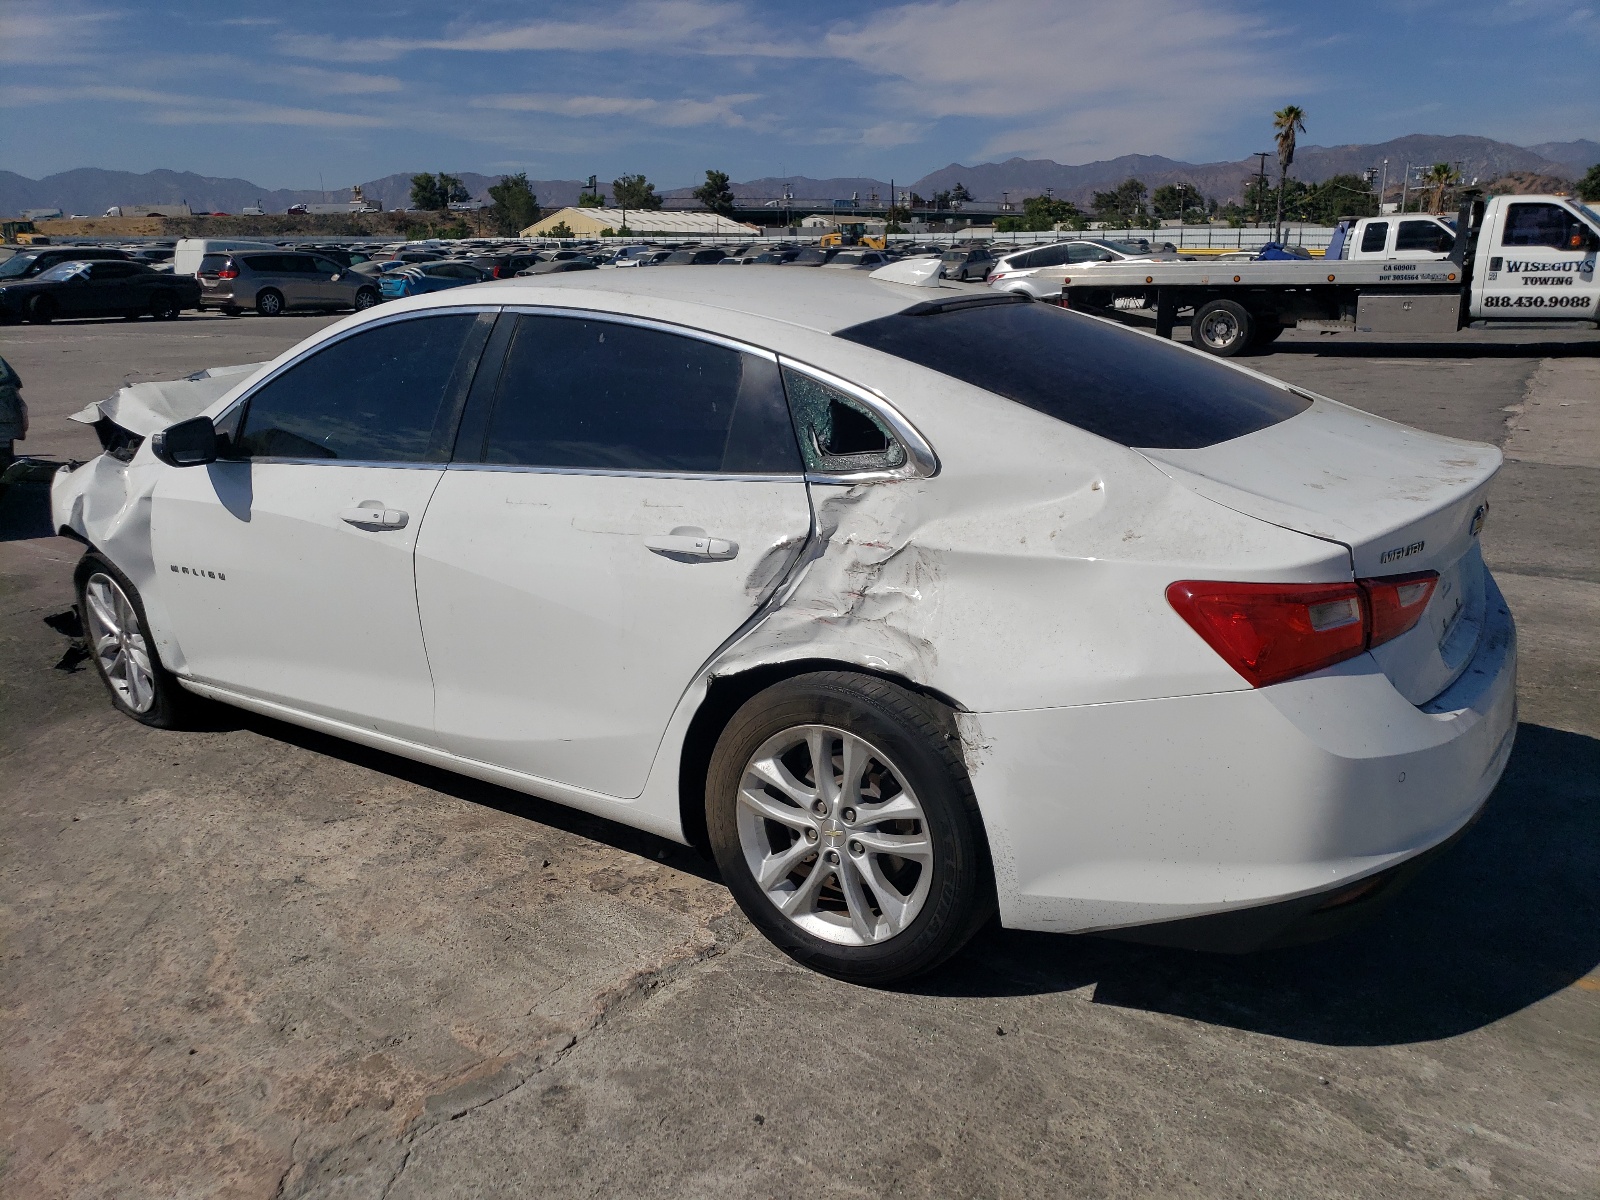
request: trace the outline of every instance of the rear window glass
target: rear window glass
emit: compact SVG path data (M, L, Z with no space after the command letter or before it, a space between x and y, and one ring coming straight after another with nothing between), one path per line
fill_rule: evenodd
M839 331L836 336L914 362L1002 396L1087 431L1128 446L1173 449L1201 448L1242 436L1284 421L1309 407L1309 401L1215 361L1132 330L1047 305L1000 298L926 304Z

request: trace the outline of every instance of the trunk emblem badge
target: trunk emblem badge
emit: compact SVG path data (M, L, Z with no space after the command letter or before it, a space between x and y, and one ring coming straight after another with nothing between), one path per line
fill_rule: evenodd
M1412 543L1387 550L1380 556L1380 564L1386 564L1419 553L1424 549L1425 543L1424 539Z

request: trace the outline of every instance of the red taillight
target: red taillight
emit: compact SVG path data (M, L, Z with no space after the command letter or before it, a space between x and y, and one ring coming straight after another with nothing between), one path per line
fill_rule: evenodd
M233 279L238 277L238 271L236 267L229 266L221 269L217 272L217 278L222 279Z
M503 277L506 269L503 266L497 265L492 268L492 278L498 279Z
M1370 629L1369 646L1376 646L1402 635L1415 626L1430 600L1438 579L1437 573L1432 571L1405 575L1360 580L1368 600Z
M1312 585L1179 581L1166 589L1169 603L1223 659L1253 685L1259 688L1319 669L1361 654L1367 648L1363 593L1356 583Z
M1170 604L1222 658L1255 687L1267 686L1344 661L1411 630L1424 611L1438 578L1435 571L1337 584L1287 584L1178 581L1165 591Z

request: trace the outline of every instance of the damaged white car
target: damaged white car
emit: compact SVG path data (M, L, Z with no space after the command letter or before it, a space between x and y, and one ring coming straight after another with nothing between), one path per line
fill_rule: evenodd
M89 545L76 581L89 642L117 707L152 726L178 723L191 692L488 780L709 849L749 919L796 959L847 979L883 984L935 967L996 911L1002 925L1237 950L1319 935L1369 909L1476 816L1507 762L1515 725L1515 630L1477 544L1499 451L1402 427L1139 332L1021 298L942 283L760 267L554 276L457 289L349 317L260 368L161 385L92 407L109 453L54 480L55 525Z

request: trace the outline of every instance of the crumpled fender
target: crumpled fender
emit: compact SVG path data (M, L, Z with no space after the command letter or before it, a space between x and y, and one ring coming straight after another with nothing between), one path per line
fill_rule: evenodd
M124 387L110 397L97 401L70 415L68 419L92 425L104 419L139 437L148 437L178 422L200 414L229 391L267 364L254 363L205 369L179 380L145 382Z

